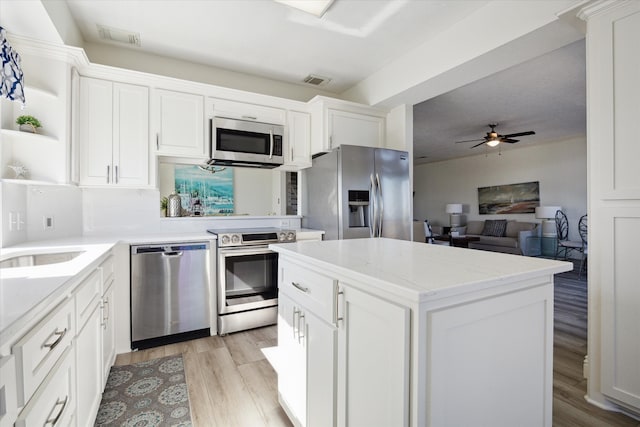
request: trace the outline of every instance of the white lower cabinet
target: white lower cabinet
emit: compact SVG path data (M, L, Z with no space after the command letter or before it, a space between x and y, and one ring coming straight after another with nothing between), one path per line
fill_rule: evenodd
M296 426L328 426L335 425L335 396L333 379L335 372L334 353L336 338L336 328L297 304L285 294L280 293L279 300L278 343L283 365L286 369L278 371L278 388L281 401L288 415Z
M286 411L297 426L373 426L408 425L409 413L409 364L410 346L409 309L370 295L322 274L281 258L279 305L278 344L280 352L286 359L278 373L278 389Z
M101 398L103 377L101 336L102 327L99 307L99 303L96 302L93 306L91 313L86 323L82 328L76 338L74 343L75 351L77 378L76 382L77 388L77 394L78 410L77 415L78 425L92 425L97 413Z
M115 319L114 296L114 292L113 279L111 282L107 284L108 288L103 295L101 303L101 316L102 338L102 378L103 376L102 386L104 389L111 367L115 360L116 353L115 348Z
M278 325L278 346L281 357L282 366L287 366L278 373L278 387L280 399L289 417L295 425L306 425L306 358L304 345L298 342L297 327L298 329L299 310L291 299L280 292L278 299L278 310L279 314Z
M58 426L89 426L94 424L101 400L102 394L110 368L115 359L114 298L114 272L113 258L110 254L98 268L93 269L70 290L70 295L53 307L47 310L39 320L34 320L35 324L9 341L3 349L10 348L12 354L0 357L0 427Z
M409 426L409 357L410 353L409 318L409 309L392 303L340 283L340 319L338 323L337 380L337 426Z
M75 425L74 417L76 408L75 393L75 370L73 348L67 348L58 362L52 369L50 374L40 386L30 401L23 409L15 423L15 427L48 426L70 426ZM78 425L92 425L92 423Z

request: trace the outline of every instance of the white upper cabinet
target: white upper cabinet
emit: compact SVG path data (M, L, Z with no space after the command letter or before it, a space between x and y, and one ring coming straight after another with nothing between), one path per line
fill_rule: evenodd
M114 185L132 187L145 187L149 185L148 88L140 86L125 84L90 78L82 77L80 81L79 141L80 163L80 184L88 186L101 186Z
M373 147L385 147L385 137L386 113L374 108L336 100L327 99L320 97L312 102L312 108L313 112L312 125L314 129L311 146L311 155L332 150L343 144Z
M161 89L153 90L153 109L155 140L157 154L164 155L203 158L207 156L207 148L205 142L204 107L204 96Z
M384 118L332 109L328 109L328 124L329 146L332 149L344 144L377 147L383 146L384 140Z
M266 106L215 98L209 98L211 105L211 116L228 118L280 125L285 125L286 113L284 109L277 108Z
M301 169L306 168L311 166L311 116L307 113L295 111L287 111L287 132L288 136L285 157L285 168Z

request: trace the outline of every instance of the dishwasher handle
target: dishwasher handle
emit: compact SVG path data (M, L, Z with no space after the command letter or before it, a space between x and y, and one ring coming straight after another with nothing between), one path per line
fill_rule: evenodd
M183 251L164 251L162 254L163 257L180 257L183 255Z
M201 250L209 250L209 242L195 242L191 243L169 243L153 245L131 246L131 255L138 255L150 253L161 253L166 256L180 256L184 251Z

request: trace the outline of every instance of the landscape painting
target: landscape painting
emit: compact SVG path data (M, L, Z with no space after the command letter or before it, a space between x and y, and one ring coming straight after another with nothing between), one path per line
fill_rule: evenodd
M534 213L540 201L539 194L539 181L531 182L478 188L478 192L479 214L511 214Z
M192 215L228 215L234 213L234 181L233 168L216 168L214 173L195 165L175 165L175 190L181 196L182 207Z

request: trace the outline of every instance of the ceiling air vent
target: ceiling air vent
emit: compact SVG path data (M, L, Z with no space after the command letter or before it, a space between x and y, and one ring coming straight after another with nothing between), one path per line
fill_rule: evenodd
M127 44L129 45L140 46L140 34L129 31L107 27L99 24L97 26L99 38L104 40Z
M323 86L329 83L332 80L329 78L317 75L311 75L311 74L306 77L303 80L305 83L317 86Z

